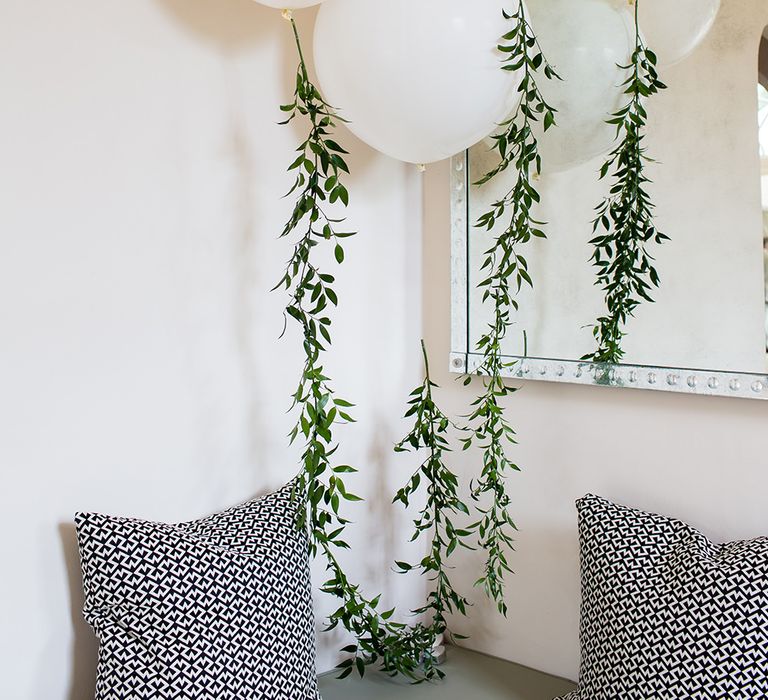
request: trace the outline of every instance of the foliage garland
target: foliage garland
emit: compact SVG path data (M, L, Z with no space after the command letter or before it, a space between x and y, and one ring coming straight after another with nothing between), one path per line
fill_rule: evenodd
M492 246L486 251L482 267L486 276L478 285L483 291L483 302L490 300L493 306L493 320L476 346L484 357L478 373L484 375L483 392L473 403L469 419L473 431L463 440L464 450L477 443L483 451L483 465L480 478L473 484L472 495L481 518L477 526L479 545L487 553L483 574L476 582L496 604L500 613L506 615L507 607L504 598L504 574L511 571L505 550L513 545L512 533L516 527L509 511L510 500L505 487L506 474L520 469L507 455L506 447L516 443L514 428L503 413L503 400L518 389L505 385L502 375L513 362L503 359L502 343L512 325L511 310L519 308L516 297L523 285L532 285L527 260L518 249L537 237L544 238L543 224L533 217L533 206L541 200L534 183L541 171L541 162L534 127L540 119L545 131L555 125L555 109L546 102L536 82L536 73L542 70L547 80L560 78L544 56L528 19L525 5L520 1L515 12L503 14L514 25L497 48L505 55L503 70L524 72L519 88L521 100L513 115L502 124L503 131L493 136L501 161L475 184L483 185L510 167L514 168L516 176L514 186L477 220L476 227L491 231L499 220L508 217L504 230L494 237Z
M592 331L598 345L596 351L581 358L601 363L620 363L624 355L621 345L627 321L643 301L653 302L650 293L652 287L658 287L660 280L647 246L651 242L661 244L670 238L656 229L653 218L654 206L645 187L650 181L644 172L645 164L654 161L647 154L643 143L647 117L643 100L667 88L659 79L656 67L657 57L643 42L638 23L639 0L635 0L635 46L629 65L619 67L631 72L624 84L624 93L631 97L628 102L606 122L616 126L616 138L619 142L599 171L601 180L611 173L613 181L608 195L596 209L597 215L593 222L593 233L602 232L590 241L594 251L591 259L597 271L597 284L603 288L607 313L599 318Z
M466 616L469 603L466 598L456 591L449 578L446 561L457 547L472 548L468 541L472 534L471 529L463 529L455 525L454 518L462 514L469 515L469 510L459 497L459 479L446 465L443 455L450 451L449 430L456 427L439 408L434 400L432 390L440 387L431 380L428 356L423 339L421 343L425 374L423 382L410 393L405 418L414 417L414 424L411 430L395 448L396 452L426 450L427 456L405 486L398 491L393 502L401 502L407 509L411 500L422 488L422 479L426 482L426 501L414 522L414 532L411 541L415 541L424 533L431 533L430 551L415 565L400 561L395 563L401 573L415 570L428 577L434 586L428 597L426 605L413 611L417 615L428 614L431 620L424 630L424 637L433 641L440 635L448 632L446 615L457 612ZM442 678L444 673L434 668L435 676ZM433 668L434 662L430 655L426 662ZM452 634L453 638L462 639L462 635Z
M321 272L312 260L311 251L322 241L333 242L336 261L341 264L345 256L340 240L354 234L335 231L339 220L330 219L323 209L324 203L348 202L348 196L339 176L349 170L342 156L346 151L329 137L329 132L340 119L324 101L308 78L295 21L290 18L300 58L293 103L280 106L290 116L280 124L288 124L300 114L308 117L311 124L310 133L297 149L299 155L288 169L297 173L289 194L299 191L291 216L280 236L287 237L305 221L306 227L295 244L282 278L275 288L284 287L291 296L285 312L300 325L303 334L304 368L297 388L293 395L293 408L299 408L299 419L290 434L292 444L301 433L306 442L302 458L303 468L295 488L301 495L300 526L310 530L312 555L327 546L345 547L341 537L346 522L339 514L340 500L361 500L347 491L342 476L355 470L347 466L330 466L334 451L332 432L335 425L353 420L347 411L353 404L337 396L321 364L325 343L331 343L331 319L326 315L329 304L336 305L338 300L333 288L334 276ZM327 532L332 523L341 527ZM329 472L327 481L321 477Z
M298 192L296 203L280 237L287 237L306 223L278 285L291 294L285 313L301 326L305 356L304 368L292 401L300 416L290 435L292 443L301 435L305 443L295 494L300 504L299 524L309 531L311 554L323 553L330 576L321 589L341 599L341 606L329 616L327 630L341 625L355 636L355 643L342 649L353 656L340 664L340 678L379 662L389 675L402 674L416 681L444 677L430 651L437 636L447 631L446 613L466 613L468 601L451 586L445 561L458 546L470 548L472 530L477 529L480 545L488 552L483 576L477 581L505 615L504 573L510 570L505 553L514 527L504 482L507 471L519 469L506 455L505 445L515 443L515 432L503 413L500 400L516 390L504 385L501 375L508 364L501 355L501 343L511 326L510 311L523 284L532 284L526 260L516 248L545 233L531 211L539 196L532 182L542 168L533 124L541 118L545 131L555 124L555 110L547 104L536 84L535 73L542 68L547 79L558 77L542 54L521 2L515 12L503 16L515 24L498 48L506 55L503 70L523 70L518 108L494 138L501 162L476 184L483 184L513 165L518 176L512 189L478 220L477 226L490 230L510 210L510 222L485 255L484 301L494 300L494 321L477 346L483 353L484 393L473 402L471 434L462 440L465 450L476 441L483 450L483 471L471 490L482 520L465 529L455 527L452 517L469 511L458 495L458 478L444 465L444 453L450 450L447 435L452 424L433 401L428 359L424 345L425 379L410 395L406 417L415 417L413 429L395 448L397 452L426 449L428 456L393 500L407 505L420 488L422 476L427 482L427 501L414 522L414 540L425 532L432 532L431 549L417 565L397 561L399 571L417 570L435 583L426 604L413 613L431 615L429 623L409 626L391 620L395 610L378 611L380 596L369 599L347 578L334 552L349 545L341 538L348 522L339 512L341 502L362 500L346 488L343 475L357 471L348 465L332 465L334 427L353 421L350 402L337 396L322 366L322 354L331 343L329 307L338 305L333 276L320 271L311 258L312 249L324 241L332 242L337 263L344 261L343 239L355 233L336 230L342 220L330 218L324 211L325 203L349 205L349 195L341 180L348 171L344 150L330 136L337 122L343 122L309 79L296 23L288 12L299 58L293 102L280 108L289 114L283 125L300 115L307 117L312 127L289 170L297 173L289 195ZM485 495L491 495L491 506L480 505Z
M329 577L321 590L338 598L342 603L328 618L327 630L342 626L354 636L355 642L341 650L352 656L339 665L341 679L356 670L362 676L369 665L378 664L390 675L400 674L417 681L443 676L429 651L435 639L433 628L420 625L410 627L392 620L394 609L379 611L380 597L368 598L349 580L336 556L335 550L349 548L342 536L348 521L339 513L341 502L362 500L346 488L344 476L357 470L347 465L333 465L332 458L337 449L332 432L337 425L352 422L351 403L337 395L323 369L322 356L331 341L329 307L338 303L333 276L322 272L313 261L312 250L322 242L332 243L336 261L340 264L344 261L343 239L355 234L337 230L343 220L330 218L323 206L339 201L346 207L349 201L348 192L340 180L349 170L343 156L347 152L329 136L336 124L344 121L323 98L309 77L296 24L290 12L283 13L291 23L299 60L293 102L280 108L289 115L281 124L287 124L300 115L309 119L310 133L297 149L298 155L288 169L297 175L288 195L298 192L293 211L281 234L281 238L289 236L303 224L282 278L275 288L284 288L291 296L285 311L301 328L305 355L303 371L293 398L292 408L300 414L290 434L291 444L300 436L304 441L301 471L297 479L294 495L300 505L298 525L309 532L311 554L324 556Z

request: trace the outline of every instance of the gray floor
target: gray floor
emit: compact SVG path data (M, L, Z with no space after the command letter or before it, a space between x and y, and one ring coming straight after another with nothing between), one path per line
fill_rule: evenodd
M447 647L448 656L443 668L447 676L444 681L431 684L425 683L414 686L406 682L393 680L382 674L368 672L363 680L356 677L338 681L332 673L320 677L320 690L324 700L540 700L549 700L575 690L575 686L570 682L517 665L487 656L454 647Z

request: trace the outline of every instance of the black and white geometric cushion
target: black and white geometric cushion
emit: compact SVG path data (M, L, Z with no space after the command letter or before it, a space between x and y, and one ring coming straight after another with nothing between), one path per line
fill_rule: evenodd
M616 505L596 496L587 496L578 502L582 581L581 642L582 658L578 691L567 696L567 700L752 700L768 698L768 538L717 545L681 521Z
M84 616L100 638L96 700L317 700L315 644L307 539L296 527L296 508L291 499L291 484L277 492L198 521L172 525L80 512L76 518L83 573L85 600Z

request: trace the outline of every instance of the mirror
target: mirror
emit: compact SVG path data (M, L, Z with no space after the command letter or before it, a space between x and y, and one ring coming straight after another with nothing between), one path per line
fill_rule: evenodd
M604 309L603 292L595 284L595 271L590 262L593 211L605 195L608 183L597 178L604 155L562 171L544 172L538 186L543 200L536 217L546 223L547 238L528 243L526 255L535 286L521 291L514 325L505 341L504 354L518 360L508 372L512 377L762 399L768 399L768 31L768 7L759 0L725 3L709 37L688 60L660 71L669 89L651 99L647 137L648 152L657 162L648 167L658 226L671 240L652 250L662 285L652 293L655 302L642 304L626 327L624 363L617 365L598 365L579 359L595 350L592 326ZM452 162L452 371L476 372L481 360L475 348L491 317L478 289L481 259L493 235L473 227L476 220L511 186L513 174L503 174L481 187L473 185L496 161L483 142ZM758 87L756 92L755 54L759 45Z

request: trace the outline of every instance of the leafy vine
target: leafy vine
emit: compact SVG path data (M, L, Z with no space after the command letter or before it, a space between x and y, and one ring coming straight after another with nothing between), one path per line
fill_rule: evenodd
M446 560L457 547L472 548L468 541L473 531L456 526L453 519L461 514L469 515L469 509L460 498L458 477L445 465L444 454L450 451L449 432L453 425L434 401L432 390L438 388L431 378L426 347L423 340L421 344L424 363L425 375L423 383L411 392L405 417L414 417L414 424L411 430L395 448L397 452L426 450L426 457L405 486L398 491L393 502L401 502L407 509L412 498L421 491L422 479L426 482L426 501L414 522L413 542L424 533L431 533L430 551L415 565L404 562L395 562L401 573L415 570L429 577L433 585L426 604L413 612L418 615L428 614L431 620L425 631L425 637L433 640L447 632L446 614L457 612L466 616L469 603L466 598L457 592L450 581ZM436 676L443 677L443 673L436 668ZM427 663L434 664L430 656Z
M293 103L280 107L288 116L284 125L300 115L310 120L310 130L289 170L297 173L289 194L297 193L294 209L280 237L300 232L279 285L290 294L285 314L301 326L305 356L303 371L292 400L299 417L290 435L292 443L303 438L302 467L294 493L300 504L299 525L309 530L311 554L324 556L329 576L321 590L337 597L341 604L328 618L328 630L341 625L354 636L354 642L342 650L352 656L339 665L343 677L377 662L390 675L402 674L416 681L443 677L430 651L437 636L447 630L446 614L458 612L466 615L467 601L451 585L446 560L458 546L467 547L475 529L488 558L479 583L504 614L504 574L510 570L506 557L514 528L505 487L506 473L518 468L507 456L505 447L515 442L515 432L502 411L502 399L516 390L505 385L501 377L508 365L500 349L511 325L510 310L517 308L516 296L524 284L532 284L527 263L518 248L545 233L531 212L539 197L532 181L542 168L533 125L541 119L545 131L555 124L555 110L546 103L535 82L540 68L549 80L558 76L544 58L521 3L513 14L503 13L514 25L498 48L506 55L502 69L523 72L518 108L494 138L501 162L477 183L481 185L512 166L517 174L515 184L477 223L489 231L507 214L510 219L485 255L484 301L493 301L494 321L477 345L483 356L484 392L473 402L471 434L462 440L465 450L476 442L483 450L483 470L471 493L482 519L466 529L455 527L454 516L470 511L458 496L458 478L445 466L444 455L450 449L447 434L452 424L435 404L425 348L425 381L411 393L406 416L415 418L414 427L395 450L427 450L425 461L393 499L407 505L426 479L427 502L414 521L414 540L426 531L432 534L431 548L418 564L396 563L401 573L415 569L431 578L435 586L424 606L412 612L431 615L429 623L410 626L393 621L394 610L379 610L380 596L368 598L349 580L335 554L348 546L342 537L348 521L340 513L341 502L361 500L347 489L343 478L356 469L332 463L337 448L332 434L337 425L352 422L351 403L337 395L323 369L322 356L332 339L329 307L338 305L333 276L321 271L313 261L312 250L323 242L331 243L337 263L344 262L343 239L355 234L338 230L344 219L333 219L325 212L326 204L348 204L350 198L341 178L350 171L343 157L347 152L331 138L335 126L344 120L326 103L308 75L297 27L289 13L299 59Z
M297 174L288 195L297 193L293 211L281 234L284 238L298 231L299 235L282 277L274 289L284 288L290 296L285 311L301 328L305 356L303 370L293 397L293 409L298 411L298 419L290 434L292 444L301 436L304 442L301 471L296 482L294 497L300 505L298 526L309 532L311 555L324 555L328 575L321 590L338 598L342 603L328 618L327 630L341 625L354 636L355 642L341 650L352 656L339 665L342 678L357 670L362 677L368 665L378 664L390 675L400 674L417 681L441 676L429 652L434 639L431 629L421 625L410 627L392 620L394 610L379 610L380 596L368 599L345 573L334 552L349 547L342 537L349 521L340 514L341 502L363 500L347 489L343 477L356 471L352 466L333 464L333 456L337 449L333 436L335 426L352 422L351 403L337 395L323 367L322 357L331 340L329 308L338 304L333 275L322 272L313 260L312 250L322 243L332 243L336 263L344 261L343 239L355 234L338 229L343 220L331 218L325 211L325 206L339 202L346 207L350 199L341 177L350 171L343 157L347 152L330 136L338 122L344 121L324 99L309 77L296 24L288 10L283 14L291 23L299 60L293 102L280 108L289 115L281 124L288 124L300 115L310 122L310 133L297 149L298 155L288 170Z
M653 161L647 154L643 142L648 116L642 101L667 87L659 80L656 67L657 59L653 51L646 47L639 30L638 13L640 0L635 0L635 47L629 65L620 67L631 72L623 86L630 97L628 102L606 122L616 126L616 138L620 141L600 170L601 180L611 173L613 181L608 195L596 209L597 215L593 222L593 233L598 234L589 243L595 248L591 259L597 270L597 284L603 288L607 313L599 318L592 331L598 345L596 350L581 359L604 363L619 363L625 355L622 345L627 321L643 301L652 302L651 289L659 286L660 280L647 247L649 243L661 244L670 238L656 229L653 218L654 207L646 187L650 181L645 173L645 164Z
M342 155L347 152L329 137L329 132L340 119L324 100L309 79L295 22L290 18L300 59L293 102L280 108L289 115L281 124L288 124L299 115L307 116L311 125L309 136L296 148L299 154L288 169L297 173L290 193L299 192L293 210L281 234L285 238L304 225L282 278L275 288L284 287L291 295L285 312L301 326L305 356L303 371L293 398L293 408L299 408L299 419L290 434L292 444L300 434L306 442L302 457L303 468L297 483L297 490L301 495L300 526L309 529L312 554L331 546L344 547L345 543L340 538L346 522L338 513L341 500L361 500L346 489L342 475L355 471L351 466L331 466L334 449L332 432L335 425L353 421L348 411L353 404L337 396L322 366L322 353L331 341L331 320L327 313L328 306L338 304L333 276L322 272L312 260L311 251L322 241L333 242L336 261L341 264L345 256L340 240L354 234L335 230L340 221L332 219L324 212L324 205L339 200L346 205L349 195L340 180L342 172L349 172Z
M476 346L483 356L479 372L484 377L483 392L473 403L469 419L473 432L462 440L466 450L475 442L484 451L481 477L473 484L472 495L481 518L477 526L480 547L487 553L482 576L476 582L496 604L502 615L508 611L504 598L504 577L511 570L505 553L513 544L513 532L516 527L509 511L510 500L505 484L507 473L520 469L508 456L506 448L516 442L514 429L504 414L503 399L517 390L504 384L503 374L513 363L503 358L502 343L512 325L511 311L518 308L517 296L523 285L533 285L526 260L519 249L536 237L545 238L542 223L533 218L533 207L541 200L533 182L542 169L534 127L541 120L545 131L555 125L555 109L546 102L536 82L536 73L542 70L547 80L559 77L544 56L529 21L524 3L519 2L516 11L503 15L514 24L498 47L505 56L502 68L509 71L523 71L519 89L521 100L513 115L502 124L502 131L492 137L500 158L499 163L475 184L482 185L511 167L515 170L515 182L512 188L478 219L476 227L490 231L506 216L503 230L494 237L492 246L486 251L482 267L486 276L478 285L483 291L483 303L490 301L493 307L493 320Z

